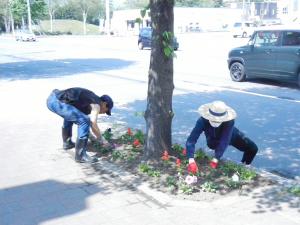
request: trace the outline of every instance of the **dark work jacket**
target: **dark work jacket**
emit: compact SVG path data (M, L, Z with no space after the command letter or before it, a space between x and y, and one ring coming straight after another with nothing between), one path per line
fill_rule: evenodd
M205 136L206 136L207 146L211 149L215 150L215 158L219 159L223 156L224 152L228 146L231 142L233 137L234 137L233 131L237 129L234 129L234 120L227 121L222 123L219 127L215 128L210 125L209 121L201 117L197 120L196 124L187 140L186 144L187 154L188 158L194 158L195 146L196 143L198 139L202 132L204 132Z
M68 104L72 105L82 112L87 115L91 113L91 108L90 104L100 104L101 98L91 91L87 89L76 87L75 88L71 88L64 90L63 90L56 92L56 97L61 101Z

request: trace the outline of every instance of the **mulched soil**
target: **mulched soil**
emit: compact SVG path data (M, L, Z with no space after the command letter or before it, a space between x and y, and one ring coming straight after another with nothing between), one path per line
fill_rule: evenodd
M154 162L142 162L142 156L143 146L134 147L131 143L124 144L120 139L112 141L115 147L111 148L103 148L94 142L90 142L88 147L89 151L96 153L97 157L119 166L122 169L138 177L142 180L149 183L150 187L168 194L173 198L188 199L196 201L211 201L220 198L232 195L246 195L256 188L275 184L275 182L261 176L251 169L231 162L224 161L220 161L219 165L217 169L209 168L210 156L201 153L195 156L199 170L196 183L189 185L184 181L188 174L187 169L187 161L181 153L181 147L177 145L173 148L178 152L168 156L168 160L157 160ZM238 175L239 181L233 180L233 174ZM178 165L178 158L181 159L180 168Z

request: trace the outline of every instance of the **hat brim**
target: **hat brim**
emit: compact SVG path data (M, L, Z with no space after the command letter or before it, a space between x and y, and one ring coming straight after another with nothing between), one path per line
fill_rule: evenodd
M210 121L218 122L222 123L223 122L229 121L235 119L237 115L235 111L236 110L234 110L228 106L226 106L226 114L223 116L215 116L210 113L209 110L211 107L212 103L206 103L208 104L201 105L198 110L198 111L202 117Z

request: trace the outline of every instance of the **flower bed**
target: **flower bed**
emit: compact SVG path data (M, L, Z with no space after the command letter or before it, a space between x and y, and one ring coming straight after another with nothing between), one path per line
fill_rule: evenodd
M92 151L96 152L99 157L110 162L118 165L125 170L140 177L141 179L150 183L153 188L160 190L176 197L185 198L196 200L210 200L231 194L238 194L248 192L255 188L273 184L273 182L257 174L254 170L243 165L221 160L217 169L213 169L208 165L212 158L200 149L195 154L195 160L199 168L198 173L194 175L188 173L187 169L188 161L186 157L186 149L178 144L174 144L170 150L164 150L160 160L153 162L143 162L142 159L144 140L144 133L140 130L133 130L129 128L123 132L115 132L111 129L107 129L103 134L104 138L111 144L109 147L104 147L95 142L91 142L89 147Z

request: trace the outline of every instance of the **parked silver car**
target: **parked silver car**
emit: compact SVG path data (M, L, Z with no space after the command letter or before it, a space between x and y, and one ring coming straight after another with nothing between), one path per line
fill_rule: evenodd
M33 33L28 30L24 30L20 31L17 31L15 35L16 42L17 41L36 41L36 37L34 33Z

